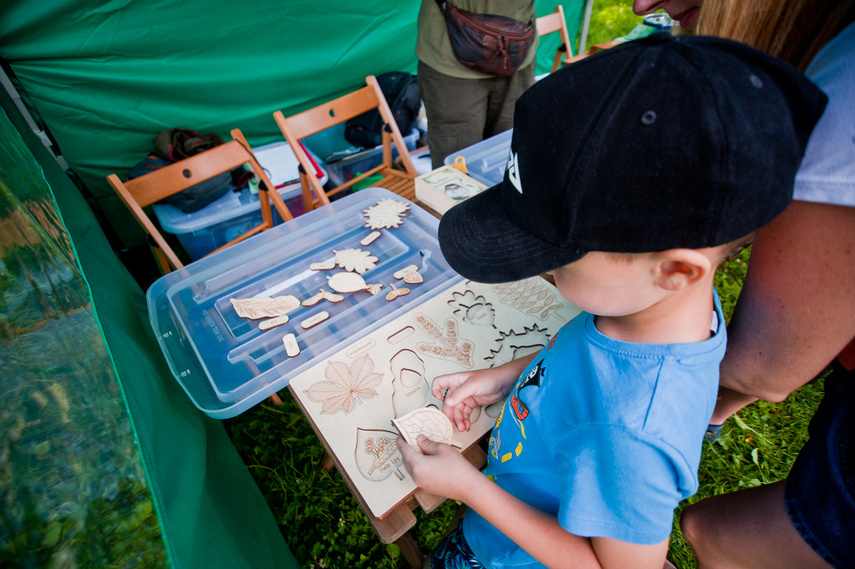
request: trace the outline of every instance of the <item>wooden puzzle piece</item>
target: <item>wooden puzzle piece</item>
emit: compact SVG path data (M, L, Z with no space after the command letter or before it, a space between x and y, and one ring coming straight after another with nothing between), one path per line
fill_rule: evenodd
M333 303L337 303L344 300L343 296L329 292L324 289L320 289L318 293L309 298L302 301L302 306L309 307L316 305L322 300L326 300Z
M426 333L438 342L436 343L419 342L415 348L426 355L437 358L455 361L464 367L471 368L473 364L472 360L473 344L467 340L460 338L457 333L457 321L450 317L446 319L444 329L442 329L428 317L421 313L416 313L414 317L415 321Z
M374 268L377 264L378 258L363 250L350 248L339 251L334 251L336 262L340 268L350 272L355 272L361 274Z
M412 271L404 274L403 279L405 283L413 285L416 284L420 284L424 282L422 275L416 271Z
M392 290L386 296L386 301L391 301L399 297L409 294L410 290L403 288L399 289L395 287L394 283L390 283Z
M310 269L314 271L329 270L335 268L336 264L334 260L327 261L314 263L310 264Z
M328 277L327 277L329 285L332 289L339 293L348 294L366 290L373 295L379 293L382 288L383 284L367 284L361 276L355 273L347 272L340 272Z
M371 399L379 395L375 389L383 378L382 374L374 372L374 362L367 354L354 360L350 367L345 362L329 361L325 370L325 380L317 382L304 391L309 399L317 403L322 403L321 414L333 414L341 410L347 415L355 409L357 405L365 400Z
M375 230L385 228L387 229L398 228L403 222L402 218L409 209L409 204L389 198L383 198L374 205L362 211L367 220L364 226Z
M368 246L381 236L380 232L375 230L370 233L364 238L359 242L363 246Z
M264 331L286 324L289 320L289 315L282 315L280 316L263 321L259 325L259 329Z
M304 329L309 329L328 319L331 315L326 311L321 311L301 321L301 327Z
M402 279L407 273L414 272L418 272L419 268L417 265L409 265L393 273L393 277L396 279Z
M287 355L292 358L300 354L300 349L295 336L292 332L283 336L283 342L285 349Z
M289 312L300 306L299 300L294 295L285 295L281 296L267 298L229 299L239 317L250 319L269 318L280 316Z
M448 444L452 444L453 426L451 420L441 411L434 406L429 406L416 409L399 418L391 420L404 439L420 453L422 453L417 441L419 436L423 435L431 441Z

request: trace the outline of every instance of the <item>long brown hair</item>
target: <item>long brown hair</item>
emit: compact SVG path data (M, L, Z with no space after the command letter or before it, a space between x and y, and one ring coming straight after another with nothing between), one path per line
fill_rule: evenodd
M804 70L820 49L846 26L855 19L855 0L705 0L699 16L697 34L710 35L732 39L749 45L785 60L797 67Z

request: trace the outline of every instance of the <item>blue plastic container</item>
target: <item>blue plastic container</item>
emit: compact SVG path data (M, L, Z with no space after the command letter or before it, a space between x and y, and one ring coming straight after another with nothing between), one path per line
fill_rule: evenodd
M163 230L176 236L191 260L197 260L261 223L262 219L258 196L245 189L239 192L230 192L196 212L186 213L169 204L153 204L153 210ZM304 213L301 190L298 180L297 161L287 142L283 141L258 147L252 150L294 216ZM320 160L312 154L320 170L322 184L326 183L328 176ZM278 224L283 221L274 208L274 221Z

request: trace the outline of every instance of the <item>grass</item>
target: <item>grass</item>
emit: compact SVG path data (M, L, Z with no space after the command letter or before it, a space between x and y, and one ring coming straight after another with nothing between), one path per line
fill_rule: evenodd
M327 472L318 467L325 450L289 394L282 392L283 405L261 404L225 422L233 441L266 498L294 555L304 568L402 568L408 566L396 546L381 543L341 477L335 471ZM705 445L699 474L700 488L696 495L682 503L675 514L678 520L682 508L703 498L785 478L807 436L807 425L822 396L822 382L818 381L799 389L781 404L758 403L748 407L727 422L718 441ZM604 42L627 34L641 19L632 14L630 0L596 0L587 45ZM415 511L419 521L412 532L420 548L426 552L435 546L453 515L457 504L447 502L429 515ZM749 252L745 251L717 273L716 283L728 320L743 282ZM680 569L695 568L695 563L690 549L683 539L676 519L668 558Z

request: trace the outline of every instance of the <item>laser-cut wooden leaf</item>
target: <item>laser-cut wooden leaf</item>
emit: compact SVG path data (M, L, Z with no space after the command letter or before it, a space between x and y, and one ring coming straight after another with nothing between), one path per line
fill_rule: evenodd
M383 198L374 205L363 211L364 215L367 219L365 226L374 229L390 229L399 227L403 222L403 216L410 207L407 203L389 198Z
M230 299L230 301L238 315L243 318L255 319L262 318L271 318L283 315L291 311L300 306L300 302L294 295L285 295L276 297L266 298Z
M378 258L370 254L370 252L359 249L350 248L339 251L334 251L336 260L339 267L351 272L355 272L361 274L374 268L377 264Z

